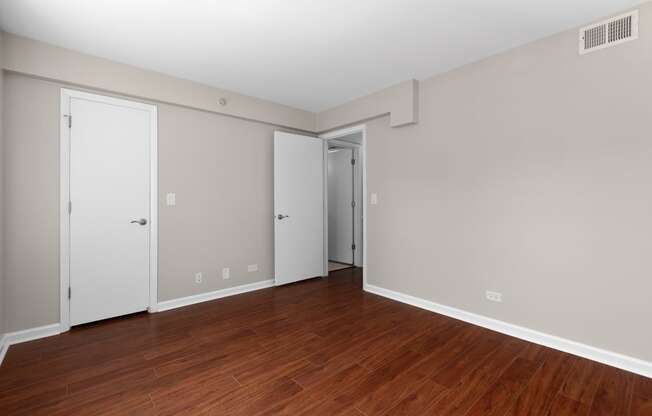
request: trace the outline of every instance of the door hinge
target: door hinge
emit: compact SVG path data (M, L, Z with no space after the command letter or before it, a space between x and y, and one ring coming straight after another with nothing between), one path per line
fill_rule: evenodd
M65 118L66 116L68 123L68 128L71 128L72 126L72 115L64 115Z
M356 164L356 160L355 159L351 159L351 165L355 165Z
M356 250L356 245L354 244L352 244L351 248L352 246L352 250Z
M72 210L72 203L70 200L68 203L68 211L69 215L71 214Z
M71 288L69 285L68 292L68 299L71 299Z

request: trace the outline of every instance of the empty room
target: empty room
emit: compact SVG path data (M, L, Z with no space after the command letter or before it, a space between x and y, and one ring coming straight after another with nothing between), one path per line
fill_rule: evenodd
M652 2L637 0L111 0L0 0L0 415L141 415L296 416L652 415Z

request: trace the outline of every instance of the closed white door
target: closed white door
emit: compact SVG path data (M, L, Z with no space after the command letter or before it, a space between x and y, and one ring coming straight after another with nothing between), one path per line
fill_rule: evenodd
M324 257L324 147L322 139L275 131L274 150L274 180L275 266L275 284L280 285L323 275Z
M354 182L353 149L331 149L328 153L328 250L329 260L350 264L354 264Z
M122 100L113 100L109 103L98 100L72 97L70 103L71 125L70 134L70 324L75 325L146 310L149 304L150 230L150 165L151 111L121 104Z

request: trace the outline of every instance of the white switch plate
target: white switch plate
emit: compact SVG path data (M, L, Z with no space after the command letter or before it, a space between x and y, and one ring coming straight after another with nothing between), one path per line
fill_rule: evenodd
M195 283L197 284L201 284L203 280L203 276L201 272L195 274Z
M223 268L222 271L222 276L223 280L229 279L230 277L230 269L228 268Z
M378 201L378 198L376 193L372 193L370 196L370 204L373 205L377 205Z
M258 271L258 265L256 264L251 264L250 266L249 264L247 268L248 272L253 272Z
M176 206L176 194L174 193L167 193L166 196L166 202L167 206Z
M502 294L498 292L488 291L486 291L486 299L487 299L494 302L502 302Z

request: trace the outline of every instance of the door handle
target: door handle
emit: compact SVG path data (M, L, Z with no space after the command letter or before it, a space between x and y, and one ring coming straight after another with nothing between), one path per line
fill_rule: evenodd
M147 220L143 218L143 219L138 220L134 220L129 223L135 224L134 223L141 225L142 226L143 226L147 224Z
M290 216L286 215L278 214L276 218L279 220L284 220L282 219L287 218Z

